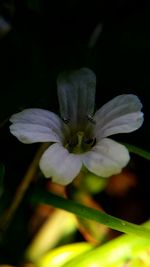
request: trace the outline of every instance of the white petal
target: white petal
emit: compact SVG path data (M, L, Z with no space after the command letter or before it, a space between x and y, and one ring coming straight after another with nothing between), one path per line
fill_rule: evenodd
M63 136L63 131L62 127L63 127L61 119L55 114L49 111L41 109L26 109L21 112L15 114L11 116L10 120L13 124L10 126L10 130L12 134L16 136L20 141L24 143L45 142L59 142L62 140Z
M20 142L27 144L39 142L61 142L61 140L60 138L53 130L43 126L37 125L35 123L35 125L24 123L15 123L10 126L10 131L13 135L17 137Z
M94 120L96 121L95 130L95 136L100 139L101 138L109 136L118 133L124 133L131 132L137 129L142 125L143 121L143 113L140 111L142 107L142 105L140 101L137 96L131 94L129 95L121 95L116 97L107 103L95 113Z
M115 174L120 173L122 168L126 166L130 158L129 155L128 150L122 145L110 139L106 138L104 138L92 148L92 150L84 154L83 161L84 164L87 168L89 170L97 175L101 176L102 177L108 177Z
M72 123L74 127L80 126L84 127L84 122L87 122L87 117L88 115L92 116L93 114L95 101L95 97L96 77L95 75L90 69L84 68L81 69L76 71L71 72L67 72L60 74L57 81L58 89L58 97L60 106L60 110L62 118L71 120L70 121L70 123Z
M82 166L82 162L80 158L80 155L77 155L69 153L67 149L66 149L61 145L56 143L52 145L45 151L40 160L40 168L43 173L46 177L52 177L52 181L57 183L59 184L66 185L72 182L72 181L78 174L79 173Z

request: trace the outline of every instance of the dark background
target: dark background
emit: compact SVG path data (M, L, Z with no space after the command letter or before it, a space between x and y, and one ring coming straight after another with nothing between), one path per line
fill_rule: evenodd
M31 161L37 148L37 144L28 146L20 143L9 133L9 124L8 119L10 115L25 108L32 107L37 107L46 108L55 112L59 112L56 87L56 80L59 73L65 69L75 69L85 66L90 68L96 73L97 79L96 108L98 108L113 97L120 94L127 93L132 93L138 95L144 106L145 121L142 127L136 132L126 135L119 136L118 140L122 140L146 149L150 150L150 143L149 139L150 133L149 121L150 115L150 100L149 96L150 84L150 5L147 1L125 0L94 0L90 1L80 0L58 0L54 1L38 0L11 1L0 1L0 14L11 26L11 30L6 34L0 37L0 127L0 160L5 166L5 192L1 209L4 210L10 202L17 186L27 167ZM2 262L9 258L9 263L16 263L18 260L18 250L21 254L27 242L25 221L26 223L28 219L28 209L25 200L21 208L18 212L17 236L14 242L14 232L16 236L16 228L12 228L8 233L2 247L0 254L0 258ZM142 204L145 208L143 220L149 215L149 210L148 205L150 189L149 175L149 163L145 160L141 160L135 157L134 160L135 171L138 173L140 181L140 188L136 196L137 199L141 198ZM89 47L89 43L92 35L98 25L102 25L102 32L98 35L93 47ZM18 246L17 255L15 248L16 244ZM11 250L7 249L11 243ZM20 240L19 235L22 235L22 241ZM108 211L113 214L113 210Z

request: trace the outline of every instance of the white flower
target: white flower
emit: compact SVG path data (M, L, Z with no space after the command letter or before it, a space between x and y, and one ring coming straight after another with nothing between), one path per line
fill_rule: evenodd
M42 156L39 163L41 170L46 177L51 177L54 182L64 185L71 183L74 178L78 175L83 165L90 171L95 174L102 177L107 177L119 173L124 166L126 166L129 160L129 154L126 148L120 144L107 137L114 134L131 132L139 128L143 122L143 114L141 111L142 105L137 96L130 94L117 96L106 104L93 115L94 110L96 79L95 74L89 69L84 68L70 73L64 73L59 76L57 81L61 118L49 111L41 109L26 109L19 113L13 115L9 120L13 123L10 127L11 133L24 143L45 142L50 142L52 143Z

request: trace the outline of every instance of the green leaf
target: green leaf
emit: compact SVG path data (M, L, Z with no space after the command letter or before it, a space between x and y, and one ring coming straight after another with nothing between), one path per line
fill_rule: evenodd
M145 228L145 227L134 224L107 214L95 209L90 208L80 204L72 200L66 199L45 191L41 187L41 190L36 192L32 197L32 201L35 203L43 203L54 206L54 207L58 208L63 209L70 212L75 214L80 217L95 221L105 225L110 228L115 230L129 234L134 234L141 237L148 239L150 239L150 230Z
M52 267L50 266L56 267L60 267L72 259L77 257L78 256L83 254L88 251L88 252L94 247L90 244L85 242L81 242L81 243L70 244L68 245L62 246L58 248L54 249L43 256L36 262L36 266L39 267Z

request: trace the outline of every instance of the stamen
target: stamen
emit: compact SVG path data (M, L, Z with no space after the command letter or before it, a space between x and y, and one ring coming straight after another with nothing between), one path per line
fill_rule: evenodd
M80 147L82 146L83 136L84 136L83 132L78 132L77 134L78 142L77 146Z

